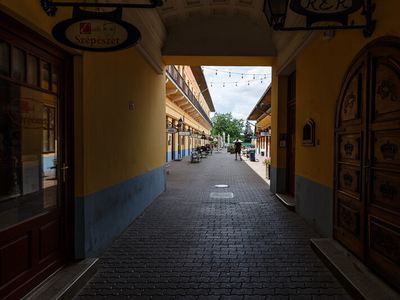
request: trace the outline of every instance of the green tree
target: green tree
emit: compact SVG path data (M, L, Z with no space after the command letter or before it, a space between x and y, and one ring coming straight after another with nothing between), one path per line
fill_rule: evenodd
M245 143L249 143L251 142L251 138L253 135L253 133L250 122L247 121L246 124L245 129L243 135L243 140Z
M213 126L211 133L212 136L217 137L219 133L222 138L223 132L225 132L226 137L230 134L230 140L231 142L236 139L242 139L242 135L244 124L244 119L236 119L232 117L232 113L215 113L214 117L212 118Z

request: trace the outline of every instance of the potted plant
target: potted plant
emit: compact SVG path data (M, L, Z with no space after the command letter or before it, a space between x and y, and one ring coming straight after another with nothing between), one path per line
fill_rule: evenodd
M268 157L262 162L266 167L266 178L269 179L270 179L270 167L271 159L272 158Z
M200 153L201 153L201 147L198 145L196 148L197 152Z

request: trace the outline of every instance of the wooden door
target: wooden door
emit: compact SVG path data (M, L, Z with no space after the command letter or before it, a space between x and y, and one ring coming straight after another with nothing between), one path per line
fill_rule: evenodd
M72 127L67 126L72 124L72 101L68 98L71 84L68 80L71 62L68 54L13 20L0 13L1 25L0 32L0 175L6 180L0 180L0 294L2 299L19 299L64 264L72 253L71 233L74 231L71 225L73 209L72 162ZM68 173L63 173L60 167L69 165Z
M292 195L294 195L295 187L295 155L296 137L295 133L296 127L295 128L296 118L296 104L295 99L288 103L288 135L287 140L288 138L287 153L287 191Z
M396 286L400 285L400 157L399 149L400 145L400 39L385 38L376 40L359 54L347 73L339 100L336 123L336 168L334 236L363 260L369 266Z

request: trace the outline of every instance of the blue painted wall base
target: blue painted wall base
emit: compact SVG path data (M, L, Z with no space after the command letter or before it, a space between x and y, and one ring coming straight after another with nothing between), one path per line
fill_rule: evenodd
M333 189L309 180L297 175L296 174L295 180L296 184L295 191L295 203L296 213L300 215L306 221L319 233L324 237L332 237L333 231Z
M161 194L166 190L166 165L156 169L90 195L85 197L75 198L75 254L77 259L98 257L135 219L139 217L150 204Z
M274 193L285 193L286 191L286 169L284 168L276 168L272 166L270 168L270 190Z

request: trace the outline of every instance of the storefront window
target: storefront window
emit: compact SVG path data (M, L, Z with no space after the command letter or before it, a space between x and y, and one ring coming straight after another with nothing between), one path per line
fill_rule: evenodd
M2 41L0 41L0 74L6 76L10 76L10 46L9 44Z
M57 173L58 156L57 141L57 121L56 114L58 100L57 96L22 86L0 79L0 230L57 207L59 203L58 196L58 183L59 177Z
M28 55L28 84L39 86L39 59L36 57L32 55Z
M23 82L25 82L26 66L26 59L25 52L15 47L13 49L13 76L12 74L13 79Z
M42 61L42 88L48 90L50 89L50 81L49 83L50 77L50 64L47 62Z
M43 152L54 152L55 150L55 132L54 134L55 129L54 125L55 121L55 108L53 107L43 107L43 118L44 122L43 131Z
M52 70L53 68L52 79L52 91L58 93L59 91L59 68L53 65Z

